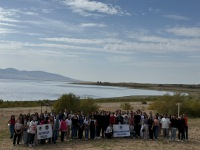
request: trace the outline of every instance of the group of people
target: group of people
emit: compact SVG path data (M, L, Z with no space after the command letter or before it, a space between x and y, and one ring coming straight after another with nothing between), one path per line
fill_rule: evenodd
M52 111L51 113L47 113L47 112L39 114L37 112L33 114L20 114L16 120L13 114L8 122L10 130L10 139L13 139L13 145L19 144L22 140L24 144L31 147L39 144L52 143L56 144L59 136L61 142L67 141L75 139L82 140L86 140L90 139L93 140L103 138L112 138L113 134L113 128L112 128L114 124L126 124L129 126L130 132L131 137L136 138L140 138L148 140L157 140L162 131L162 133L165 140L178 141L188 141L188 117L184 114L178 117L175 115L169 115L163 114L163 115L148 113L148 114L139 110L135 111L124 111L118 110L114 112L103 111L99 112L100 111L92 112L86 116L82 111L74 113L69 111L65 109L63 112L61 111L57 114ZM37 125L42 125L45 124L51 124L52 130L52 138L38 140L36 135L37 131ZM177 137L177 130L178 132L178 139Z

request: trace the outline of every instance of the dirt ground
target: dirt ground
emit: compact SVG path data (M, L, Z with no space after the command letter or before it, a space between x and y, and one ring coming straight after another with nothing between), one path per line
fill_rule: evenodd
M33 148L31 148L27 147L22 144L18 146L13 146L12 144L12 140L9 139L9 129L7 125L7 122L12 114L16 115L16 116L21 113L23 114L28 112L32 113L41 111L41 107L35 107L31 108L14 108L0 109L0 150L9 150L13 149L17 150L35 149L40 150L50 149L69 150L73 149L76 150L80 150L78 149L85 150L87 149L92 150L124 150L128 149L132 150L136 149L137 150L143 150L148 148L148 150L156 150L154 149L163 150L167 150L171 149L176 150L199 150L200 148L200 131L199 133L200 125L200 119L193 119L189 118L189 142L181 142L175 141L177 142L164 141L162 135L159 136L159 140L157 141L153 141L141 139L125 138L118 138L106 139L82 141L77 140L69 141L65 141L62 143L58 142L57 144L51 144L39 145ZM115 111L113 110L119 109L120 105L120 103L104 103L100 104L102 110ZM136 110L138 109L148 111L147 108L148 105L142 105L141 103L137 102L138 103L135 102L131 103L135 111ZM43 112L45 110L50 111L50 108L46 107L48 108L43 108Z

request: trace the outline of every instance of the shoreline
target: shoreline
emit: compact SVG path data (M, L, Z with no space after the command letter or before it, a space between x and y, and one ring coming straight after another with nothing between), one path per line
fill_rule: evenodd
M114 83L110 82L78 82L76 83L72 83L72 84L89 85L106 86L124 87L134 89L150 90L161 91L171 92L178 93L185 93L189 95L197 97L198 96L200 96L199 89L200 91L200 84L157 84L145 83L141 83L123 82Z

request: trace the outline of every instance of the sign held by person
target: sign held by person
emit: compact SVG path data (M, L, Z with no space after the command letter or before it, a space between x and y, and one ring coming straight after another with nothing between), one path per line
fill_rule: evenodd
M43 125L37 125L37 137L38 139L42 139L51 138L52 136L52 128L51 124L45 124Z
M130 132L129 125L125 124L116 124L118 125L113 125L113 137L123 137L130 136Z

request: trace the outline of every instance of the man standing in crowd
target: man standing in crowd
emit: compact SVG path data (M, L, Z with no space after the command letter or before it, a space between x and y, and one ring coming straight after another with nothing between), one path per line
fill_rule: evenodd
M173 115L171 119L171 141L175 141L176 139L176 134L178 122L176 115Z
M161 121L163 132L164 139L168 140L169 136L169 132L170 122L171 124L170 120L166 115L165 113L163 117L161 120Z
M140 133L141 125L140 120L141 122L140 110L136 111L136 112L134 116L135 129L134 127L135 131L136 135L135 134L136 138L140 137Z
M184 132L185 128L185 121L182 115L178 118L178 126L177 124L178 130L178 141L182 140L183 142L185 140L185 136Z

